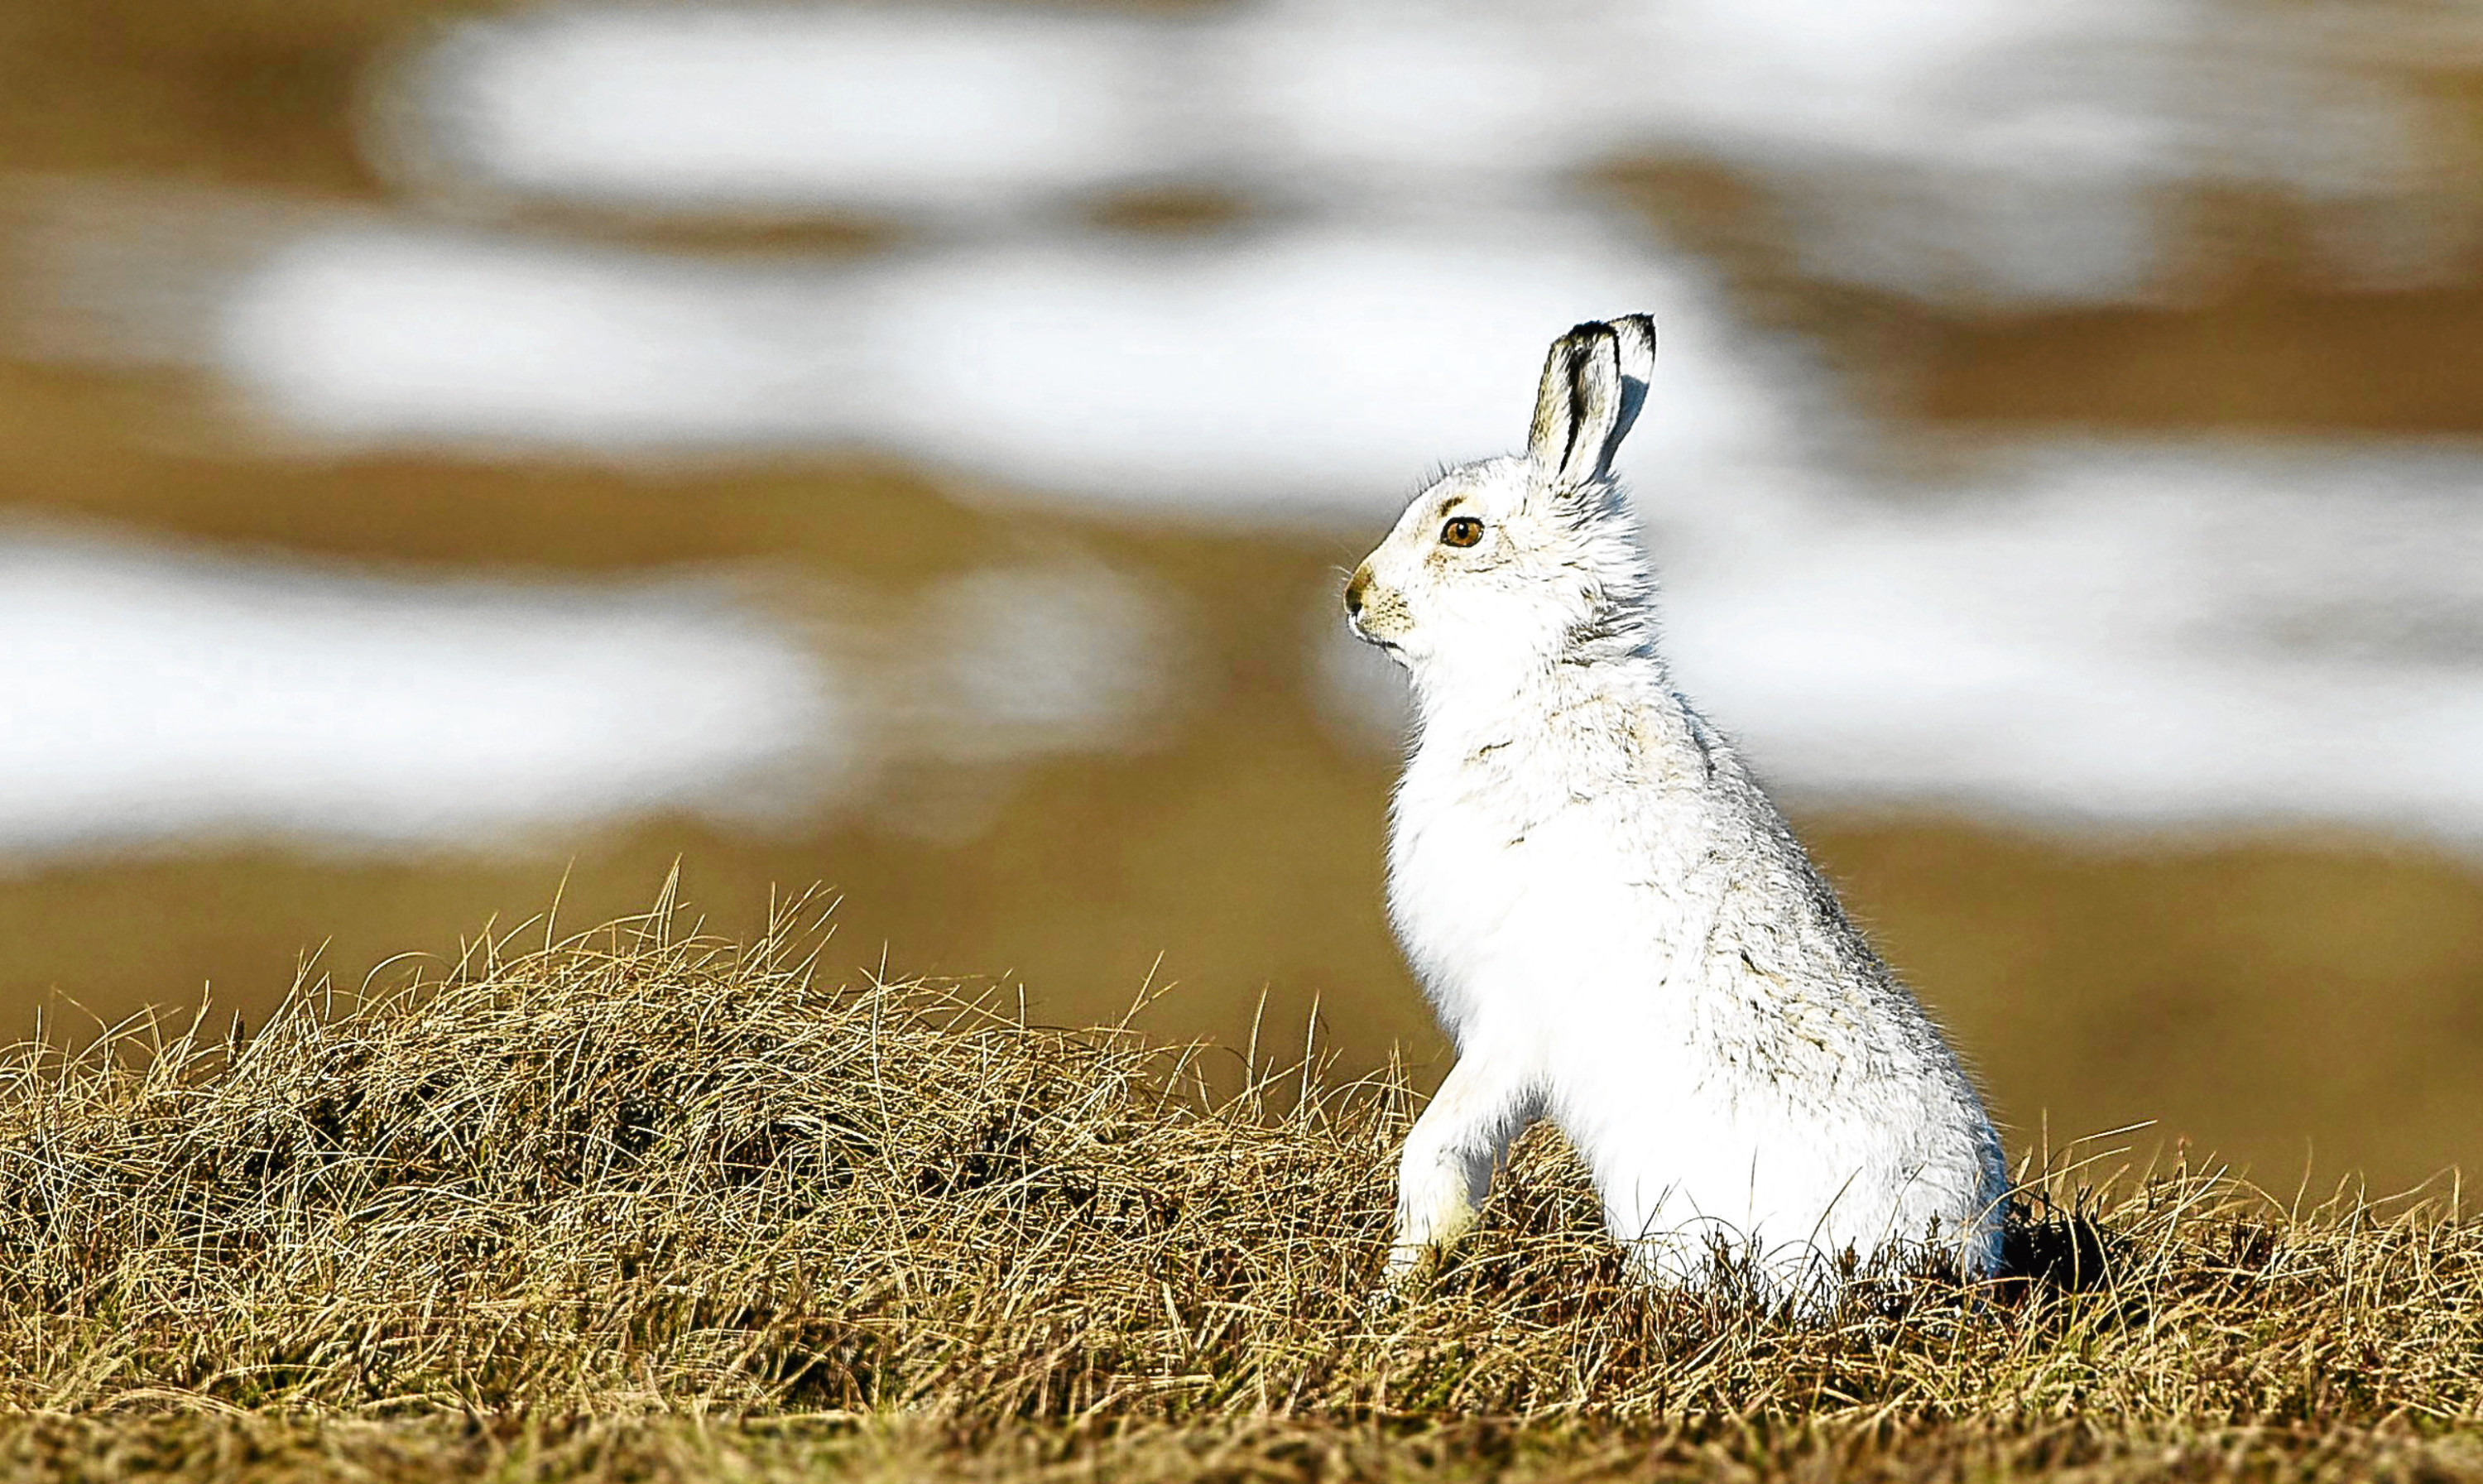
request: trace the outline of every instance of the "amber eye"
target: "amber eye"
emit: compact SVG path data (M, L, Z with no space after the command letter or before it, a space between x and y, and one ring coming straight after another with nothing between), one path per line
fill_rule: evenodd
M1483 529L1482 522L1475 517L1460 516L1449 519L1441 529L1440 541L1446 545L1462 548L1473 547L1481 541Z

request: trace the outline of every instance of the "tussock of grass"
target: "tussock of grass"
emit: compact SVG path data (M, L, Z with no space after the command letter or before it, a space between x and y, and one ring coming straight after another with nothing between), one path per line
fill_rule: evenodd
M938 1446L1044 1469L1069 1454L1137 1474L1441 1471L1478 1457L1522 1465L1556 1440L1566 1469L1726 1451L1846 1470L1936 1443L1941 1471L2112 1457L2318 1460L2416 1449L2433 1473L2477 1467L2440 1440L2483 1422L2483 1226L2444 1199L2388 1207L2343 1198L2289 1211L2219 1178L2176 1171L2082 1191L2067 1173L2039 1178L2014 1245L2035 1278L1974 1295L1934 1278L1810 1323L1762 1312L1722 1293L1649 1291L1625 1285L1581 1178L1554 1138L1530 1139L1477 1239L1431 1285L1391 1308L1368 1301L1387 1231L1394 1153L1415 1101L1399 1078L1328 1088L1302 1067L1260 1074L1239 1098L1210 1096L1194 1049L1156 1047L1129 1030L1055 1031L941 987L823 979L788 931L747 947L675 934L664 913L535 952L485 943L455 968L352 1004L305 993L247 1040L130 1030L71 1056L30 1045L0 1065L0 1405L51 1419L8 1431L0 1458L74 1473L103 1418L174 1412L122 1436L189 1437L199 1414L247 1411L318 1456L376 1418L489 1451L496 1418L644 1453L633 1474L692 1469L709 1426L827 1428L829 1442L735 1444L750 1477L827 1448L851 1469L903 1473Z

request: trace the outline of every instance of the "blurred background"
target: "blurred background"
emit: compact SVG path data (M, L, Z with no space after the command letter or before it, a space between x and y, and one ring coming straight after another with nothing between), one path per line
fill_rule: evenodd
M1434 1078L1447 1061L1380 913L1383 811L1406 719L1402 682L1340 628L1339 581L1433 465L1519 444L1544 343L1574 321L1647 307L1664 327L1658 386L1628 454L1683 683L1755 759L1859 914L1970 1051L2017 1143L2135 1125L2289 1190L2361 1171L2390 1189L2483 1155L2483 5L2246 1L1290 0L1166 5L488 5L450 0L0 0L0 1016L13 1035L200 1000L258 1014L312 961L340 984L547 909L574 927L649 906L671 869L712 929L745 934L813 883L839 897L829 970L967 975L1062 1021L1113 1016L1169 983L1141 1023L1221 1040L1298 1051L1308 1025L1353 1069L1402 1048Z

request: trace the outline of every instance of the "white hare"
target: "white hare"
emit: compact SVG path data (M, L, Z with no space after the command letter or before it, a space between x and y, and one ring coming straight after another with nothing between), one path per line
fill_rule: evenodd
M1944 1247L1970 1277L1996 1264L2004 1171L1999 1142L1971 1084L1927 1014L1870 947L1731 746L1674 690L1656 647L1652 575L1611 464L1645 395L1655 355L1652 322L1636 316L1578 327L1554 344L1540 383L1527 454L1455 467L1421 493L1352 576L1345 600L1354 629L1411 672L1421 730L1395 800L1389 876L1390 912L1404 949L1460 1056L1412 1130L1402 1156L1392 1282L1468 1227L1510 1139L1538 1117L1562 1126L1592 1174L1612 1231L1644 1276L1690 1282L1711 1273L1720 1243L1773 1294L1832 1292L1839 1259Z

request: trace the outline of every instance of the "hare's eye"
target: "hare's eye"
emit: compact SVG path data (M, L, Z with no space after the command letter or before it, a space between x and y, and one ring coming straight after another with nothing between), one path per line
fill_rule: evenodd
M1476 546L1482 538L1483 527L1480 519L1470 517L1459 516L1449 519L1441 529L1440 540L1446 545L1462 548Z

